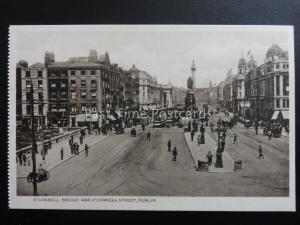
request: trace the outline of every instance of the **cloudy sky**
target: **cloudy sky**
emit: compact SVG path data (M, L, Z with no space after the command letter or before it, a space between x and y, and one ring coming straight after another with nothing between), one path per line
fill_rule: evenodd
M36 62L43 62L45 51L54 51L56 61L64 61L73 56L87 56L90 49L96 49L99 55L108 50L111 62L117 63L125 69L130 69L133 63L138 68L156 76L159 82L166 83L170 80L173 85L186 87L186 80L191 74L190 67L194 59L196 67L196 87L207 87L210 79L215 83L222 81L225 77L228 70L232 68L236 73L238 62L243 52L245 58L248 59L247 54L250 50L259 65L264 62L266 52L272 44L277 44L284 50L288 50L288 33L279 27L241 27L197 26L94 26L25 26L21 27L13 27L11 31L14 48L14 57L16 61L23 59L28 61L30 65Z

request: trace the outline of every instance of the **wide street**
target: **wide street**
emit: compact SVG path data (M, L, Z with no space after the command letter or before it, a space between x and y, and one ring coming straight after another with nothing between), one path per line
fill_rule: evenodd
M83 153L72 158L50 171L50 180L38 184L38 195L79 196L85 195L96 196L112 195L161 196L253 196L289 196L289 190L289 141L288 137L274 138L270 141L267 137L260 134L256 136L253 128L246 129L239 123L232 130L228 130L225 149L234 160L243 160L243 170L231 173L210 173L196 171L192 157L183 134L183 128L153 128L147 127L145 132L138 128L136 137L131 139L128 128L124 134L113 135L94 145L90 148L88 158ZM26 179L18 177L17 184L18 195L32 195L32 184L27 183ZM170 137L172 141L172 147L176 146L178 150L178 158L177 162L172 161L172 155L167 150L167 142ZM265 159L257 159L258 154L257 149L258 145L262 145ZM233 133L237 133L239 144L233 144ZM151 141L146 141L146 133L150 128L151 134ZM206 127L206 132L216 140L217 136Z

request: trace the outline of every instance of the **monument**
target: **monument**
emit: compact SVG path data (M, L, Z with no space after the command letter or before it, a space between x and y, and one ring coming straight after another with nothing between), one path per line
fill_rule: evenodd
M186 93L185 102L185 109L188 110L195 110L196 105L195 104L195 98L193 90L193 81L192 77L189 77L187 81L187 85L188 89Z

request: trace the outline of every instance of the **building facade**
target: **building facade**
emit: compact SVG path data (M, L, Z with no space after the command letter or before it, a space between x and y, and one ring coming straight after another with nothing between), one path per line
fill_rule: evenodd
M246 80L246 92L250 105L248 114L250 119L255 120L276 120L284 125L288 124L289 118L289 69L288 52L284 51L277 45L272 45L267 51L264 64L248 72Z
M16 82L17 88L16 94L17 92L17 121L21 121L22 129L27 130L31 130L32 120L32 110L35 118L34 124L36 129L40 128L47 123L48 100L47 83L47 73L44 64L40 63L36 63L28 67L28 62L22 61L17 64L17 78ZM32 109L31 101L33 95L33 107ZM33 90L33 93L30 91Z

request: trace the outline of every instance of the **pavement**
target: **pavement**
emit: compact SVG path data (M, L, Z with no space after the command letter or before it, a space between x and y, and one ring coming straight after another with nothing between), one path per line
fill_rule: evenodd
M195 170L195 164L190 150L185 139L182 129L176 127L168 128L150 128L151 136L151 141L146 141L146 135L149 128L147 127L145 132L137 129L137 137L130 139L130 129L125 130L125 134L113 135L91 146L88 158L83 154L73 157L51 170L50 179L44 182L38 183L38 195L43 196L163 196L187 196L194 197L198 196L243 197L289 197L289 139L284 137L269 140L265 135L255 135L253 131L242 127L236 127L228 130L227 134L225 150L234 161L243 160L242 170L234 173L201 173ZM17 179L17 195L28 196L32 195L32 184L23 179ZM172 148L176 145L178 152L177 161L172 161L172 155L167 148L168 139L172 139ZM259 144L263 147L265 159L257 159L258 152L257 148ZM206 134L216 141L217 133L211 133L208 128ZM233 132L238 134L238 144L233 144Z
M48 153L45 157L45 161L40 153L36 154L36 161L37 169L41 163L43 168L49 171L50 171L61 164L73 157L77 155L71 153L71 152L69 144L69 140L68 138L64 138L64 139L57 143L52 143L51 149L48 149ZM83 138L83 143L81 146L80 143L79 138L74 137L74 142L77 142L79 145L79 152L83 152L85 144L88 144L88 146L91 146L98 142L103 140L110 136L111 135L100 135L92 134L90 135L86 135L84 139ZM27 159L26 165L21 165L17 162L17 178L22 178L27 177L30 172L32 172L32 161L31 156L30 154L29 164ZM60 151L63 146L64 152L63 160L61 160L61 158Z

